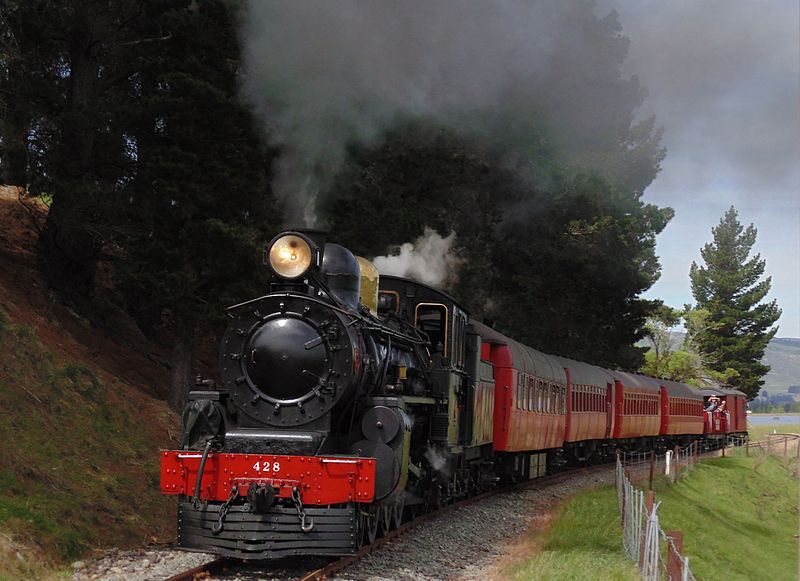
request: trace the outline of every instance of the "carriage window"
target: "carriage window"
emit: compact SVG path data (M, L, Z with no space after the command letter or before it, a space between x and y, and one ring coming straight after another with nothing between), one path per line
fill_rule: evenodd
M537 408L539 412L543 412L545 404L544 385L542 380L537 380L538 398L538 408Z
M527 396L525 408L528 412L529 411L533 410L535 406L535 392L533 386L533 380L531 376L527 375L525 377L525 388Z
M527 387L525 389L528 395L527 402L529 403L524 407L528 411L533 411L533 384L529 378Z
M521 409L522 403L522 390L524 383L524 378L523 374L519 373L518 374L517 390L516 399L516 405L517 409Z
M551 406L552 404L551 400L552 396L551 391L551 384L543 379L541 382L541 386L543 393L543 398L542 411L545 413L550 413Z
M523 411L527 410L530 403L530 393L526 382L522 389L523 392L522 405L521 407Z
M416 327L427 334L431 343L431 349L434 353L438 351L438 346L441 345L441 351L444 356L448 356L448 310L443 304L436 304L422 303L416 306Z

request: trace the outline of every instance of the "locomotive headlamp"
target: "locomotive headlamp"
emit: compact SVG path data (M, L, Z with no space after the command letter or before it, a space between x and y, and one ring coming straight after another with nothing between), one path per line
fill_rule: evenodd
M306 273L312 264L314 254L308 241L298 235L288 234L279 237L273 242L269 250L269 263L273 271L279 276L288 279L297 279Z

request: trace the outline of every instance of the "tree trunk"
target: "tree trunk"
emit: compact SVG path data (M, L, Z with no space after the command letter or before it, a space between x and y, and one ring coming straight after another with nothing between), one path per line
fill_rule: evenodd
M27 135L29 128L28 120L17 109L7 112L5 123L2 147L0 154L0 168L2 168L2 175L0 175L0 184L19 186L27 189L28 182L27 169Z
M185 328L179 333L172 351L171 360L172 369L169 404L175 411L180 412L188 399L189 392L194 385L193 368L193 329Z
M98 242L89 228L80 218L71 194L63 191L60 196L54 197L46 222L38 241L38 253L41 266L50 286L60 293L65 302L81 314L90 318L92 313L91 299L93 294L96 270L100 249Z
M102 245L102 239L97 230L100 225L98 192L92 169L93 152L95 141L98 75L100 64L98 58L90 49L96 41L92 31L92 22L87 11L77 9L70 29L69 50L69 67L70 73L65 110L60 113L61 135L53 153L52 172L53 201L38 246L40 263L50 286L60 292L67 303L83 315L92 318L91 301L98 259Z

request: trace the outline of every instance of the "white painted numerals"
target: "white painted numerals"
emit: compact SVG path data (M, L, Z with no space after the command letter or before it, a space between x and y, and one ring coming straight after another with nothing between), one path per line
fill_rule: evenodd
M253 465L253 469L258 472L262 472L263 471L267 472L271 471L271 472L275 473L280 471L280 463L276 461L271 464L271 467L269 461L262 462L258 461Z

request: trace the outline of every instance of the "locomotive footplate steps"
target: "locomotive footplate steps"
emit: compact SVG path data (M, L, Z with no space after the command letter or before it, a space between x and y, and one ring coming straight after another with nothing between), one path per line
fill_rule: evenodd
M307 517L314 520L314 529L303 533L298 525L296 508L274 506L264 513L252 513L247 505L232 505L227 513L223 530L215 535L212 528L217 524L220 504L215 502L203 503L196 509L188 496L179 500L178 515L178 546L192 550L210 552L224 556L247 560L258 559L273 559L296 554L311 555L338 556L354 553L358 548L358 537L361 533L357 525L357 504L336 508L303 507Z
M304 506L340 504L349 502L368 503L374 501L375 491L376 459L372 458L324 456L294 456L253 454L210 453L201 476L200 501L224 501L228 499L231 489L236 485L239 496L247 498L251 486L262 487L269 486L275 499L293 499L293 491L297 490ZM161 492L166 494L191 495L194 491L203 454L197 451L165 451L161 452Z

